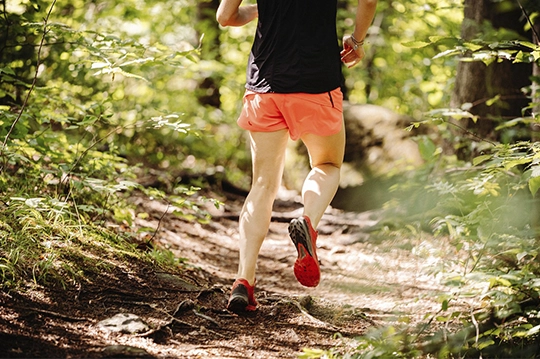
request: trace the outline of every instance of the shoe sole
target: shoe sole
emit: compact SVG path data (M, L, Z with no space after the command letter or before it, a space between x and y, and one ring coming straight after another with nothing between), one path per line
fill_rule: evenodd
M249 302L248 292L247 288L243 285L239 284L237 288L232 292L231 296L227 305L227 309L232 312L237 314L247 312L252 312L256 310L256 303L252 305Z
M242 313L247 311L248 303L247 298L243 296L238 295L237 297L233 295L229 301L227 308L230 311L234 313Z
M289 234L297 250L302 246L307 251L307 255L314 257L313 249L311 241L309 237L309 228L307 223L303 220L297 219L293 219L289 226ZM306 253L300 253L300 250L298 255L304 257Z
M298 252L298 257L294 265L294 273L298 281L303 285L307 287L315 287L319 284L320 278L320 267L311 241L309 229L307 222L304 220L298 219L294 219L289 226L289 234Z

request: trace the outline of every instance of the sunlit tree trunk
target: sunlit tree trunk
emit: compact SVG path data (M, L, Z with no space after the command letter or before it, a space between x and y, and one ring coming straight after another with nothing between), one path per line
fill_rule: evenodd
M533 111L533 115L540 115L540 65L536 62L533 66L533 77L534 79L533 84L532 97L535 105ZM540 34L540 21L537 21L534 26L535 27L535 31L533 35L533 39L535 44L540 45L540 40L537 36L537 34ZM536 126L535 130L538 131L540 129Z
M522 88L531 85L530 78L532 71L532 64L516 64L506 60L487 65L482 62L460 62L457 70L456 81L452 101L452 107L462 108L465 103L468 110L479 117L479 121L475 123L470 121L459 120L459 125L485 139L499 139L493 128L502 121L522 116L522 109L528 105L528 98L522 93ZM466 41L481 37L482 24L486 21L490 21L495 28L504 28L512 30L530 38L530 34L525 34L523 14L513 1L505 0L506 5L511 6L512 11L501 12L501 2L496 2L492 0L464 0L464 19L461 32L462 38ZM490 99L494 98L500 96L498 101L491 103Z
M219 34L219 26L215 18L215 14L219 6L220 0L202 0L197 2L197 14L198 20L195 27L201 37L204 35L203 44L201 49L203 58L208 59L220 60L219 45L220 45ZM221 104L219 90L221 79L215 76L208 76L201 80L198 87L198 99L201 104L219 108Z

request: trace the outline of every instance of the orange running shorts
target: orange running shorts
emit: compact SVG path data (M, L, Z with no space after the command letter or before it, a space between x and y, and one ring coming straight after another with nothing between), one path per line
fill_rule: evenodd
M247 90L243 99L243 108L237 123L241 128L255 132L271 132L288 128L291 139L296 140L307 133L323 136L329 136L340 132L343 125L343 95L339 87L332 91L318 94L300 93L258 93Z

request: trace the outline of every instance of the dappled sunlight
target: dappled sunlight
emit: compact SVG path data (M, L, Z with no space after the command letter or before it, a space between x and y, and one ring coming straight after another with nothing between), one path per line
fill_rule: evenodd
M381 311L402 311L417 316L417 320L421 320L426 313L437 309L441 306L437 299L437 295L443 293L445 289L435 275L429 273L432 269L435 262L441 261L440 257L433 256L429 257L415 255L408 249L403 247L403 243L397 243L391 239L382 240L378 243L371 243L369 238L364 241L350 245L339 250L334 250L326 259L322 250L321 257L331 264L329 271L324 271L322 287L326 295L335 295L337 299L355 305ZM320 245L324 248L332 248L331 238L321 240Z

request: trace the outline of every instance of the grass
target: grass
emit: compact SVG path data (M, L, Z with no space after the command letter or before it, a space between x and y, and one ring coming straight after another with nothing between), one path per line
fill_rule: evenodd
M47 193L46 188L27 185L25 189L20 183L4 187L4 195L0 197L2 209L0 213L0 281L3 289L15 289L30 285L37 285L67 288L86 281L91 281L93 277L119 265L131 266L133 262L152 267L174 271L181 267L183 260L175 257L165 249L156 249L147 252L137 248L138 242L136 236L127 232L121 233L103 226L104 221L96 224L89 213L80 213L73 201L63 201L53 193ZM10 178L4 177L3 185L9 184ZM34 189L33 196L28 194L28 187ZM127 206L120 198L117 205ZM108 215L107 221L113 221L113 215ZM103 198L94 198L94 202L98 203Z

